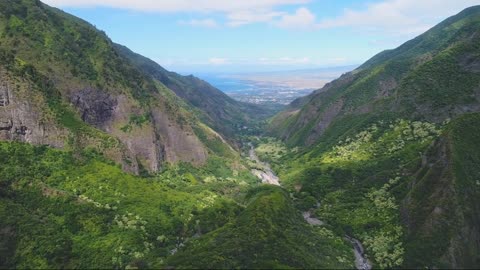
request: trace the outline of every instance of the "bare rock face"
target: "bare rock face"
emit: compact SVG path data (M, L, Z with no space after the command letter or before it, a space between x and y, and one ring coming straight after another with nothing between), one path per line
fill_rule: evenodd
M158 140L161 144L161 151L164 155L166 161L171 163L184 162L189 162L196 165L200 165L205 163L208 156L204 146L196 136L193 131L189 131L188 129L184 129L177 124L170 120L168 116L159 110L157 110L152 112L152 120Z
M207 158L207 152L202 144L188 125L182 127L167 114L163 111L161 105L143 106L128 96L123 94L115 95L102 90L90 89L84 89L72 93L70 100L77 110L83 121L98 128L107 133L119 139L128 153L129 164L141 167L150 172L158 172L165 163L189 162L196 165L203 164ZM147 122L139 124L131 123L131 116L144 116L148 115ZM127 125L129 129L121 129Z
M312 144L321 136L330 125L335 118L341 111L344 105L344 101L341 99L336 102L330 105L321 115L316 125L312 131L313 131L307 139L307 145L311 145Z
M112 124L112 125L105 128L111 131L112 135L116 136L119 140L125 144L127 150L133 157L133 162L139 163L146 170L150 172L156 172L160 170L161 166L165 159L161 152L160 144L157 139L155 131L150 120L140 126L132 125L131 130L127 131L121 130L121 127L129 124L130 116L135 115L144 115L148 114L148 108L142 108L125 95L120 95L115 97L117 104L113 112L112 117L108 122Z
M478 56L472 53L470 53L465 55L464 55L458 59L458 62L462 69L469 72L476 73L480 73L480 60Z
M127 95L120 94L116 95L102 90L87 88L72 92L69 96L69 100L73 104L82 120L86 123L99 129L119 142L113 147L101 150L107 157L122 165L125 171L139 173L142 168L150 172L157 172L167 163L187 162L197 165L204 164L208 156L205 147L196 136L188 124L183 125L175 120L175 115L168 114L161 105L143 106ZM59 148L65 147L70 131L59 124L54 115L50 110L42 93L26 82L14 83L0 68L0 140L17 141L40 145L48 145ZM80 145L99 145L99 138L84 136L79 141ZM144 116L148 116L147 122L140 124L131 123L132 116ZM128 125L132 127L127 131L122 128Z
M80 114L82 120L87 123L99 128L105 128L109 123L113 116L113 112L118 104L116 99L112 96L106 92L99 90L89 88L74 92L71 98L72 104L76 107Z
M8 81L0 75L0 140L8 140L26 142L34 144L44 144L56 147L63 147L66 136L66 132L62 129L57 127L52 121L45 116L41 109L43 104L41 99L36 101L40 103L34 104L30 99L20 92L12 91L13 87Z

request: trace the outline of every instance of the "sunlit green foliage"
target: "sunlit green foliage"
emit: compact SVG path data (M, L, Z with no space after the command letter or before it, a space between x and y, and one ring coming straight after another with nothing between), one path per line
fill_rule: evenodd
M342 136L336 137L338 141L329 147L323 144L316 147L324 147L322 152L315 149L302 153L288 152L275 168L280 171L280 178L292 192L297 206L303 210L315 207L316 201L320 202L320 206L315 213L318 217L332 227L337 235L348 234L355 236L363 242L370 260L375 264L383 268L397 267L404 264L404 229L400 222L400 194L404 194L404 190L409 179L401 176L422 158L418 156L441 134L442 126L426 122L387 118L386 120L367 121L363 124L364 128L352 129Z
M250 200L247 207L234 221L219 229L188 243L185 249L169 259L167 264L181 269L200 268L303 268L352 268L352 250L341 237L337 236L328 229L313 227L305 223L299 213L295 210L291 201L286 193L277 187L264 186L256 190L252 190L248 197Z
M0 226L6 235L2 235L1 257L9 259L1 262L3 267L54 268L88 268L93 266L101 268L136 266L159 267L171 251L187 239L198 233L206 233L222 226L235 218L243 207L226 195L236 189L237 197L242 191L234 184L220 184L210 185L192 182L194 178L201 178L211 172L220 174L221 164L207 166L201 171L190 168L173 168L156 177L146 179L126 174L117 167L94 153L85 154L89 157L80 161L73 157L72 153L17 143L0 143L0 191L1 197L0 210L2 218ZM12 209L17 209L17 215L11 215ZM236 176L242 177L237 171Z
M374 158L391 154L402 150L407 146L415 143L422 144L429 143L441 133L436 125L428 122L411 121L399 119L394 122L387 122L381 121L356 134L354 138L347 137L345 141L341 141L329 152L325 154L322 163L335 163L350 162L367 161Z
M257 148L256 146L255 151L261 160L269 161L271 163L276 163L285 155L290 151L285 145L284 143L274 138L266 137L262 137L258 143Z

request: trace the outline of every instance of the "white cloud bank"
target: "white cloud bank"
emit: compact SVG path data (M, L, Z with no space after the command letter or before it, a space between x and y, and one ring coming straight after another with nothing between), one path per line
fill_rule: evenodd
M100 6L152 12L227 12L263 9L269 9L279 5L302 4L307 3L311 0L42 0L46 3L58 7L91 7Z
M405 34L410 35L418 34L423 32L445 18L455 14L468 7L480 4L480 0L384 0L386 1L367 5L365 9L359 10L345 9L341 15L335 18L324 19L310 26L321 29L331 28L346 27L375 32L383 32L388 34L399 35Z
M358 10L346 9L337 17L329 18L319 18L304 5L322 5L322 0L42 0L46 3L58 7L90 7L101 6L149 12L194 12L202 14L219 13L225 15L225 22L221 22L227 26L234 27L255 23L267 23L274 26L287 29L306 29L315 30L346 27L359 31L378 32L391 35L416 35L426 30L444 18L457 13L467 7L480 4L480 0L384 0L380 2L371 3ZM185 25L208 27L215 27L220 24L210 18L179 22ZM293 5L298 7L295 12L289 13L282 11L278 11L278 8L286 5Z
M274 25L284 28L290 28L290 29L294 28L296 29L309 28L315 24L316 18L314 14L311 11L304 7L297 9L295 13L290 15L291 14L288 14L281 16L280 20L274 22Z

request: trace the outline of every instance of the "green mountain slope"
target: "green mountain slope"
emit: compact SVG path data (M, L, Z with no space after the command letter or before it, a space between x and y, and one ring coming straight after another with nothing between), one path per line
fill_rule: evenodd
M333 235L331 230L310 227L306 224L286 193L278 188L254 193L260 181L250 173L247 162L212 128L224 126L218 130L228 135L235 131L236 125L255 120L264 111L234 101L199 80L167 72L148 60L118 47L103 33L86 22L34 0L0 0L0 217L0 268L34 268L38 269L85 268L164 268L173 264L179 267L217 265L230 265L238 267L261 266L351 266L353 257L345 239ZM240 258L224 263L216 255L224 250L202 250L212 263L180 262L172 254L189 254L190 243L201 243L213 235L229 238L233 233L244 240L252 236L266 238L254 242L242 241L243 251ZM250 248L260 248L261 257L256 259ZM226 251L235 253L231 242L225 241ZM256 231L256 224L264 227L262 232Z
M173 72L169 72L153 61L131 51L127 48L116 44L116 48L119 53L129 59L141 70L161 82L192 106L198 109L202 120L216 130L224 134L227 138L234 137L240 127L253 125L257 122L272 116L274 112L262 107L256 105L239 102L234 100L221 91L215 88L206 82L193 76L182 76Z
M145 73L127 58L119 54L114 43L103 33L86 22L34 0L16 1L2 0L0 4L0 32L1 78L0 97L3 101L0 113L0 135L2 139L23 141L38 144L47 144L58 147L77 148L91 147L103 152L110 158L123 165L125 170L135 172L157 172L168 163L188 162L198 165L205 164L210 154L231 157L237 155L220 135L202 123L193 109L160 81ZM28 92L34 92L32 99Z
M185 77L167 71L155 63L113 43L106 35L86 22L34 0L0 0L0 268L258 268L351 268L355 258L345 234L362 241L368 258L376 268L477 268L480 264L480 112L480 7L472 7L438 25L426 33L396 49L379 54L356 70L345 75L309 96L298 100L272 120L268 132L284 140L285 145L271 138L256 139L243 147L258 146L259 156L268 160L281 179L282 187L262 186L248 168L259 168L259 163L244 160L225 140L232 139L237 125L257 120L264 111L234 101L202 81L190 76ZM300 211L307 211L325 224L313 226L304 221Z
M438 123L466 112L478 110L478 86L480 79L478 64L479 19L480 7L476 6L468 9L452 17L411 41L394 50L382 52L357 69L343 76L310 95L305 106L296 106L276 117L271 124L271 133L286 140L290 145L310 145L316 142L334 120L344 117L352 117L388 111L404 117L424 119Z
M479 150L480 137L479 133L480 113L463 115L451 123L446 130L444 135L431 146L427 151L421 166L415 174L409 191L404 201L405 219L409 233L406 249L407 266L426 265L436 265L446 268L474 268L480 264L479 252L480 248L480 222L479 218L480 208L480 186L479 177L480 169L478 163L480 159Z
M351 73L346 74L309 96L291 105L290 109L277 115L271 122L269 132L284 140L288 145L300 147L278 158L274 164L284 184L299 198L312 197L322 203L315 213L326 223L361 240L373 265L382 268L398 267L417 268L476 268L480 263L479 207L478 194L480 187L478 180L478 113L471 113L480 111L480 45L480 5L465 10L394 50L382 52Z
M276 187L263 187L256 190L251 190L247 197L249 202L246 208L235 220L223 227L188 243L186 247L167 261L168 265L183 269L197 269L201 268L224 269L244 268L249 269L270 269L301 268L305 269L322 268L351 268L353 264L351 258L351 249L340 237L334 236L333 232L325 228L317 228L305 223L289 197L284 191Z

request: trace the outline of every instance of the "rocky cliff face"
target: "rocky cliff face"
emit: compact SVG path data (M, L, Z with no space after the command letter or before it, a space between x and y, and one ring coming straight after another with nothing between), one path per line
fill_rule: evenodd
M87 123L101 129L106 129L107 125L111 125L111 121L113 120L113 114L115 110L118 105L117 99L108 93L101 90L88 88L75 92L71 97L71 102L77 109L82 120Z
M72 94L71 101L83 121L107 133L112 134L120 140L132 154L137 162L144 168L154 172L160 170L163 163L189 162L200 166L207 160L208 155L205 147L195 135L191 127L186 124L180 125L162 109L160 104L152 105L148 108L143 108L124 94L116 95L100 90L90 89L83 89ZM162 99L161 95L156 98ZM136 121L135 118L142 118Z
M26 142L34 144L44 144L56 147L63 147L66 137L66 133L64 129L57 126L45 110L45 99L34 90L32 85L21 81L15 81L10 78L5 71L0 66L0 140L9 140ZM17 90L22 87L24 90Z

